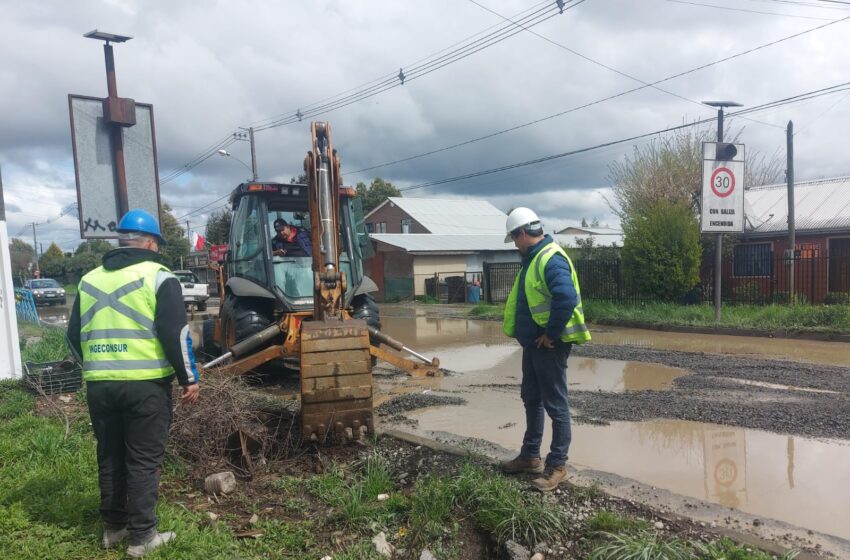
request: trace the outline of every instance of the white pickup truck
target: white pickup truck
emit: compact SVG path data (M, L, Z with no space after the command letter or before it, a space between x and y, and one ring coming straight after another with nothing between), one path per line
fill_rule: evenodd
M188 310L191 305L195 305L198 311L205 311L207 306L207 301L209 298L209 288L208 284L200 283L197 277L193 272L185 270L178 270L173 272L181 283L184 302Z

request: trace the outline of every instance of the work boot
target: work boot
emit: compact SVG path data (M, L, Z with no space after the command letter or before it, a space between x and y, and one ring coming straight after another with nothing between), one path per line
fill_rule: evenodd
M530 458L520 455L515 458L501 464L502 471L507 474L529 473L538 474L544 472L544 467L543 463L539 457Z
M176 534L173 532L164 532L160 533L155 533L146 543L138 545L130 545L127 549L127 556L134 558L139 558L143 557L157 548L175 538Z
M127 528L115 529L105 528L103 534L102 543L103 549L108 549L112 548L127 538L129 534Z
M548 492L554 490L567 476L566 465L552 466L547 465L541 477L533 480L532 483L537 489L543 492Z

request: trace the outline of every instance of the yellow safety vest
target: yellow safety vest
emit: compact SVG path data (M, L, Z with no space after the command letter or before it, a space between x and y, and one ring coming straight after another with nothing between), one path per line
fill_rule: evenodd
M83 362L83 378L88 381L123 380L146 380L164 378L174 374L174 370L166 356L156 333L155 324L157 275L162 271L171 272L163 265L149 260L117 270L106 270L101 266L85 275L78 286L80 306L81 324L80 334Z
M548 324L551 308L551 301L552 297L545 280L545 267L551 257L556 254L561 254L568 262L571 272L571 278L576 291L577 299L577 304L568 322L561 337L562 341L580 344L590 341L591 336L585 323L578 279L576 270L567 254L560 246L553 242L542 248L534 257L529 264L525 275L524 287L528 305L532 318L537 325L545 328ZM505 306L503 330L507 336L514 337L516 329L516 312L521 271L517 275Z

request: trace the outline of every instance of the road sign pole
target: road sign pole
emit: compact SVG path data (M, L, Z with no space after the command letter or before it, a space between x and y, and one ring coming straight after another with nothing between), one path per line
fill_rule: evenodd
M722 264L722 233L717 233L716 238L714 290L715 322L719 323L721 319L721 304ZM722 106L718 108L717 142L723 142L723 137L724 117L723 108Z
M129 211L127 184L123 144L123 127L117 124L112 124L110 134L116 173L117 187L116 197L117 213L119 219ZM104 51L108 93L109 101L118 99L113 50L112 45L107 41L104 45Z

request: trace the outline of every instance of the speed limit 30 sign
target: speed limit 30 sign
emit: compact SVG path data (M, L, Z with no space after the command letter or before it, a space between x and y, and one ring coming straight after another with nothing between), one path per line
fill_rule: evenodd
M730 159L717 160L717 143L707 142L703 144L703 184L701 202L701 232L744 232L744 145L735 145L737 153Z

